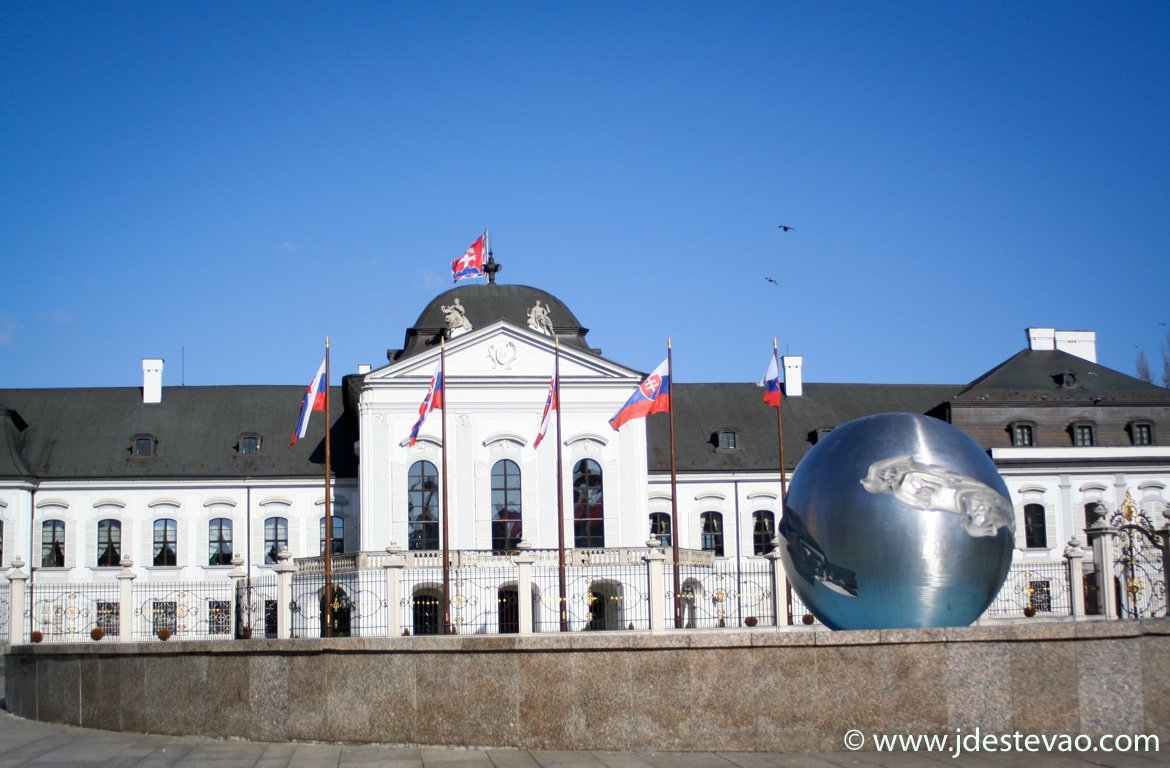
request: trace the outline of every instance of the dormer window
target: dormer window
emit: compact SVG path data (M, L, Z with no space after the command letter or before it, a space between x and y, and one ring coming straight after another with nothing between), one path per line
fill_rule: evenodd
M720 450L738 450L738 441L736 431L732 429L723 429L718 434L718 446Z
M1010 426L1013 447L1035 447L1035 442L1034 425L1030 423L1018 422Z
M139 459L146 458L151 458L157 455L157 440L151 435L138 435L133 438L132 456Z
M1062 371L1062 372L1055 374L1053 378L1062 389L1068 389L1076 387L1076 376L1070 371Z
M1149 422L1142 421L1140 422L1132 422L1127 426L1130 433L1132 446L1150 446L1154 445L1153 425Z
M810 442L815 445L824 439L827 435L833 431L833 426L822 426L809 433Z
M254 456L259 454L261 449L261 439L259 435L251 434L245 434L240 437L237 446L238 455L243 456Z
M1082 423L1074 423L1070 428L1074 446L1081 447L1090 447L1096 445L1095 438L1095 431L1094 426L1090 423L1080 422Z

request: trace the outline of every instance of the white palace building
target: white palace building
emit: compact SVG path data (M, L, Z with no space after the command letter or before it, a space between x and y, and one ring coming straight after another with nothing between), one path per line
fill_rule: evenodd
M461 559L505 557L524 541L541 563L555 563L559 529L572 558L645 551L650 537L678 545L692 561L735 563L740 572L771 552L781 510L780 455L775 414L753 383L673 383L677 479L677 531L672 530L668 416L632 420L616 432L607 423L646 374L600 355L571 309L543 289L493 283L457 286L430 301L383 367L355 372L330 389L334 552L378 557L397 549L412 563L437 563L441 532L439 508L446 495L450 549ZM225 580L232 571L260 580L272 571L284 547L307 569L324 551L324 419L315 415L306 437L288 449L288 432L305 389L299 386L164 387L163 360L147 359L141 388L0 389L0 569L21 560L37 585L111 581L129 569L139 583ZM1095 333L1030 328L1025 348L964 384L900 385L803 382L801 357L784 357L784 467L790 481L805 453L828 431L857 417L884 412L918 412L951 422L988 451L1007 483L1016 512L1017 562L1060 562L1067 544L1099 515L1115 513L1129 498L1157 527L1166 522L1170 465L1170 391L1096 364ZM413 447L408 438L440 355L444 340L446 452L443 448L443 412L432 412ZM561 429L533 448L559 347Z

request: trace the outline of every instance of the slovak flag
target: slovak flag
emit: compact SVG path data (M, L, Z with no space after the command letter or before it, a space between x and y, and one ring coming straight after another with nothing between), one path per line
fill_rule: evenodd
M555 377L550 379L549 389L538 433L533 443L533 449L538 448L546 433L552 418L552 412L560 407L557 401L557 383Z
M312 411L326 411L327 388L326 383L326 364L324 359L322 364L311 382L308 386L302 402L300 414L297 425L290 440L289 447L293 446L298 439L305 438Z
M782 393L777 355L774 349L773 354L763 378L757 385L765 388L763 399L766 405L773 407L780 407L781 403Z
M433 409L443 409L443 379L442 360L439 364L432 378L427 392L419 408L419 416L412 429L410 435L409 445L414 446L417 440L419 432L426 418Z
M487 249L488 233L486 229L484 233L468 248L462 256L452 262L453 283L461 280L486 276L483 269L484 261L484 254Z
M628 421L655 413L670 411L670 375L668 358L663 361L641 384L609 422L615 431Z

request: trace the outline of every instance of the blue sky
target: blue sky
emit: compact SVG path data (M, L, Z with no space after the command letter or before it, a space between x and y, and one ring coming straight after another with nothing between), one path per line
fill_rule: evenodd
M538 286L566 301L608 357L646 372L659 362L672 335L677 381L755 381L761 376L775 335L784 351L805 356L805 381L965 383L1024 347L1026 326L1097 330L1100 362L1131 374L1139 347L1159 375L1170 310L1170 2L568 3L0 2L0 387L138 386L141 357L166 357L168 385L308 383L330 335L335 376L366 362L379 367L430 298L450 286L449 263L488 225L504 282Z

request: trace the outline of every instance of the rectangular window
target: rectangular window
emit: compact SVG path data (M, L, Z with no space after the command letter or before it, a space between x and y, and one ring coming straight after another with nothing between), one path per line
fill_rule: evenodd
M65 522L60 520L48 520L42 524L42 568L65 568Z
M120 539L121 527L120 521L107 519L98 521L97 532L97 567L118 567L121 562L120 549L121 543Z
M153 562L153 566L177 566L177 522L172 519L162 519L154 521Z
M1094 446L1095 444L1093 427L1090 425L1076 425L1074 428L1074 445L1080 447Z
M1020 424L1014 427L1014 445L1017 447L1030 447L1034 446L1033 426Z
M1046 580L1043 581L1033 581L1029 582L1029 597L1031 606L1038 612L1052 612L1052 600L1050 582Z
M273 564L277 562L277 554L288 547L288 522L286 518L280 517L272 517L265 520L265 564Z
M1024 514L1026 547L1032 549L1040 549L1047 548L1045 509L1043 505L1034 503L1025 505Z
M119 636L119 622L120 618L119 603L115 601L96 601L96 626L102 629L106 636Z
M209 522L209 549L208 566L225 566L231 564L233 554L232 539L233 533L231 520L226 518L215 518Z
M208 600L208 615L209 633L213 635L226 635L231 633L231 605L230 601Z
M1149 446L1153 444L1152 433L1152 427L1148 424L1135 424L1133 427L1133 444L1137 446Z
M151 614L152 630L156 635L160 629L165 629L174 634L177 629L177 604L172 601L154 601L152 605Z

